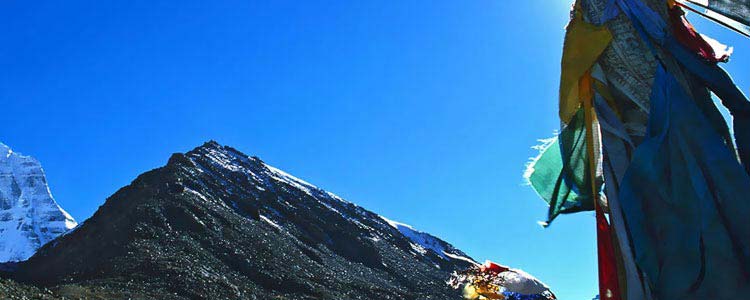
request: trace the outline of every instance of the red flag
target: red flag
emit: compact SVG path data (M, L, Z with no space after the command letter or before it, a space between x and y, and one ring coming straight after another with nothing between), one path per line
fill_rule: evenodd
M722 54L721 56L717 56L715 49L698 33L692 25L685 17L684 11L680 7L676 6L670 9L670 22L672 23L673 33L678 41L683 45L706 60L712 62L726 62L730 57L726 54Z
M621 296L618 277L618 271L610 227L600 206L597 204L596 211L597 233L597 243L599 270L600 299L605 300L620 300Z

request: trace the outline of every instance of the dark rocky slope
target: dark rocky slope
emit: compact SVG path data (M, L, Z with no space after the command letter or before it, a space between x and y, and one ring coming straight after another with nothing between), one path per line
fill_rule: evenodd
M459 294L445 285L451 271L468 267L466 254L434 237L386 219L267 165L257 158L249 157L230 147L209 142L185 154L173 154L166 166L145 173L110 197L92 217L73 231L44 246L29 260L19 265L13 276L19 281L51 289L57 296L109 299L449 299L460 299Z
M0 299L7 300L28 300L32 299L47 300L52 300L61 299L53 295L50 290L37 288L29 285L20 284L11 280L0 278Z

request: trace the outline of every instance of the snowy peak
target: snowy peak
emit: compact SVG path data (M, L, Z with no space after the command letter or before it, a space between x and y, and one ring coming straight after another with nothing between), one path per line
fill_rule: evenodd
M43 169L37 160L29 156L25 156L13 151L7 146L0 142L0 262L17 261L28 259L38 248L76 226L75 220L56 203L50 192Z

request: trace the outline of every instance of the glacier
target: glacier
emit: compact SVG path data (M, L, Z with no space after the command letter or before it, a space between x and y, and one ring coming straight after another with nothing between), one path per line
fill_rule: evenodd
M4 144L0 142L0 262L14 262L26 260L30 257L42 246L48 242L76 227L77 223L70 215L57 204L50 191L45 174L39 161L29 156L25 156L12 150Z

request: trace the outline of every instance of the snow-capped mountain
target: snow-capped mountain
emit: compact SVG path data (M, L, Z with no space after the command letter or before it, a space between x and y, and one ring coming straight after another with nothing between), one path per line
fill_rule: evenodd
M145 173L107 199L95 214L75 230L42 247L33 257L19 265L15 275L20 281L42 284L46 287L65 286L61 291L76 293L60 295L69 298L90 297L148 299L445 299L458 299L461 294L445 284L453 271L463 269L475 263L466 254L438 238L376 214L230 147L209 142L186 153L173 154L165 166Z
M76 226L76 221L56 203L50 192L45 175L40 163L34 158L14 152L7 146L0 142L0 262L22 261L33 255L38 248Z

